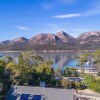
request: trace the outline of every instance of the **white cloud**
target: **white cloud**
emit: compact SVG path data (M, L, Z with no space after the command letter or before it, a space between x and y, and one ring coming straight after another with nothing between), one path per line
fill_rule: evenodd
M62 15L52 16L55 18L62 18L60 19L69 18L78 17L82 15L83 14L64 14L66 15Z
M17 29L23 30L27 30L27 31L31 30L31 28L22 26L16 26Z

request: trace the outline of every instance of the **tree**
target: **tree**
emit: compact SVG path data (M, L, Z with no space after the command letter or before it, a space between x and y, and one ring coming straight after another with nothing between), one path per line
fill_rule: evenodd
M16 84L14 83L18 83L17 82L16 78L19 77L20 73L19 68L18 70L18 66L15 62L11 62L7 64L6 67L7 72L8 71L10 79L12 82L12 83Z
M7 64L13 61L13 58L9 56L5 56L3 59L4 63Z
M79 77L79 75L75 68L71 68L70 71L71 69L71 76L74 77Z
M81 89L81 82L74 82L76 90L77 89Z
M8 63L6 66L6 68L9 73L10 79L13 84L26 85L27 85L40 84L38 83L42 80L45 80L48 85L52 80L53 75L54 77L54 71L51 65L54 62L48 61L44 61L42 57L38 55L35 55L31 52L22 52L18 57L18 61L17 63L13 61Z
M55 75L53 76L58 77L62 77L62 73L60 68L58 66L57 69L55 71Z
M83 53L85 54L80 54L77 58L79 62L77 65L81 67L84 66L82 65L88 61L89 54Z
M71 76L71 72L70 72L69 68L66 67L64 70L64 76L66 77L70 77Z
M87 85L92 82L96 82L95 77L96 76L90 75L85 75L84 78L84 83Z
M71 82L67 79L62 79L61 82L61 86L64 88L70 88L72 86Z
M51 66L50 62L46 61L44 63L43 61L40 65L39 63L38 66L36 69L37 72L40 76L40 82L42 80L46 82L47 86L50 82L51 84L52 79L54 75L54 71L52 67Z
M8 92L8 89L9 89L9 77L8 76L7 77L5 72L5 63L4 63L4 59L0 59L0 92L4 91L2 94L0 93L0 100L4 100L4 97L6 96L6 93ZM5 90L5 91L4 90Z

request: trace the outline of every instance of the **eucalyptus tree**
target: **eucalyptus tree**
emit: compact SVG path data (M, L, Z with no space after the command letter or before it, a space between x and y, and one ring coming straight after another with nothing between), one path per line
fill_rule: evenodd
M96 67L100 67L99 64L100 66L100 49L96 50L96 51L92 53L93 61L93 65Z
M11 62L6 65L6 68L9 73L11 81L13 82L13 84L27 85L34 84L38 82L38 84L40 80L45 79L47 82L50 81L51 77L52 77L54 72L51 65L52 65L52 61L44 61L42 57L36 54L33 54L33 52L22 52L18 57L18 61L17 63L14 61Z
M13 58L9 56L5 56L4 58L3 56L3 60L5 64L7 64L11 62L13 62Z
M81 67L85 64L83 63L86 63L88 60L89 54L85 53L81 54L80 53L78 57L77 58L77 59L79 63L77 65Z
M68 67L65 67L64 72L64 76L69 77L71 76L71 73Z
M36 72L34 66L34 60L31 52L22 52L18 57L18 62L16 63L15 61L11 62L6 65L6 68L10 75L9 75L11 80L13 84L19 84L23 85L24 84L28 85L31 79L32 82L33 74L34 73Z
M62 75L63 77L62 72L60 67L57 67L55 71L55 75L53 76L58 77L62 77Z
M54 71L51 65L53 63L50 61L45 61L43 62L37 65L39 66L36 68L37 73L39 76L38 75L39 81L43 81L42 80L46 82L47 85L51 85L52 84L52 80L54 75Z

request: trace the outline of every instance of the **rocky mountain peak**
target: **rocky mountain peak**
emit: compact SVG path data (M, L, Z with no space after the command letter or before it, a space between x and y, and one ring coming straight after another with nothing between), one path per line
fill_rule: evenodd
M63 42L68 43L76 43L76 39L65 32L63 31L59 31L61 32L57 32L56 35L56 36L62 40Z
M31 44L52 44L50 43L56 44L54 43L58 42L59 39L58 38L56 35L49 33L41 33L33 37L29 40Z
M9 40L5 40L5 41L0 42L1 45L8 45L10 41Z
M62 31L58 32L57 31L56 35L68 35L66 32Z
M83 33L80 35L79 35L78 39L83 39L87 38L91 36L100 36L100 31L95 31L93 32L87 32Z
M14 41L26 41L29 40L24 37L19 37L13 40Z
M100 43L100 31L95 31L93 32L86 32L81 34L77 39L80 44L89 44L96 43Z
M16 38L10 41L10 45L23 44L28 44L28 39L24 37L20 37Z

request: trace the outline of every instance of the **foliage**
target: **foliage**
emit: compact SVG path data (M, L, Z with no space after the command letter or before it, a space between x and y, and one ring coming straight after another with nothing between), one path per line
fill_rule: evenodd
M62 77L62 73L60 68L58 66L57 69L56 68L54 76L57 77Z
M98 80L92 75L85 75L84 80L84 81L88 88L89 88L95 91L95 92L99 92L100 94L100 80Z
M69 68L66 67L64 70L64 76L70 77L71 76L71 72L70 72Z
M39 85L39 83L42 79L43 80L45 81L47 85L51 83L53 75L54 75L54 71L51 65L54 62L50 61L44 61L42 57L36 54L34 56L33 52L23 52L18 56L18 60L17 64L15 61L10 62L7 64L6 65L6 70L7 70L9 74L10 80L13 84L24 85Z
M90 53L86 54L88 53L79 54L79 55L80 56L76 57L79 62L77 65L78 66L82 67L84 63L86 63L89 59L90 57L93 64L93 66L98 67L99 67L100 61L100 49L99 49L94 52Z
M71 68L65 67L63 76L66 77L79 77L79 75L75 68Z
M82 67L84 63L88 61L89 54L85 53L81 54L79 54L79 56L77 58L79 62L77 65Z
M68 79L62 79L61 84L62 87L66 88L70 88L72 84L71 83Z
M95 82L96 80L95 81L95 76L91 75L87 75L87 73L84 77L84 81L87 85L88 84L92 82Z

